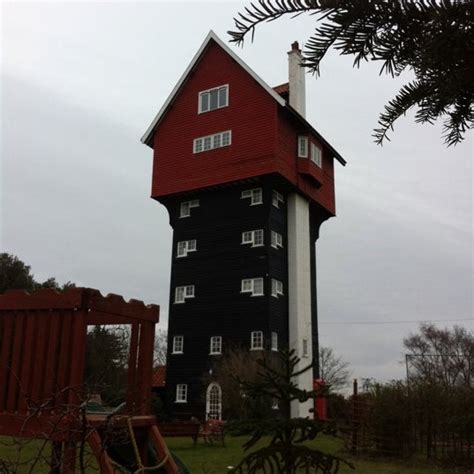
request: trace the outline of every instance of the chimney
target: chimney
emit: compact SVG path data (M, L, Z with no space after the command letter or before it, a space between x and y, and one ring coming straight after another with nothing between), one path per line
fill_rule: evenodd
M291 51L288 52L289 72L289 104L301 115L305 118L305 71L301 64L302 58L302 54L297 41L291 44Z

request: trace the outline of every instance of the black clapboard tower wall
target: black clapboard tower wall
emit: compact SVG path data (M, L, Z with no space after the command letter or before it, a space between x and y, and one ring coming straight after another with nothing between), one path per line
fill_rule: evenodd
M173 239L166 385L174 415L179 418L199 417L222 418L221 388L217 383L203 384L204 375L211 373L226 347L239 346L251 351L270 351L285 347L295 348L304 364L318 355L318 342L315 245L321 223L335 214L334 179L334 161L346 162L335 150L305 119L305 74L300 66L301 52L295 42L289 53L289 82L272 89L211 31L141 140L154 149L152 197L167 207L173 232ZM311 406L309 402L292 406L293 416L308 416ZM302 388L312 389L314 375L307 372L296 380Z

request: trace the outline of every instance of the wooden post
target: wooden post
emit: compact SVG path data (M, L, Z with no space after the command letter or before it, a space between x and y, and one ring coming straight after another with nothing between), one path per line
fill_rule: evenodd
M358 413L357 405L358 391L358 384L357 379L354 379L353 384L352 408L352 418L351 422L352 426L351 452L354 454L357 454L358 430L358 420L356 420Z

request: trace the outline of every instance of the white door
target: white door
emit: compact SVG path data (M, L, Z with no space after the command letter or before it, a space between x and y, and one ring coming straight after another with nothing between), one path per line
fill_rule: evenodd
M206 400L206 419L215 420L222 420L222 391L220 385L214 382L208 386Z

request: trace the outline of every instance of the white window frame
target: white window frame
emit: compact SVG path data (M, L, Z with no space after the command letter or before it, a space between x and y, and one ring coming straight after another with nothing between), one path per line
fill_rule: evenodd
M282 235L277 232L272 230L271 233L271 246L276 249L281 248L283 248L283 239Z
M229 146L232 144L232 130L225 130L227 131L220 132L216 134L195 138L193 141L193 154L197 154L216 149Z
M251 334L251 341L250 350L263 350L264 346L263 331L252 331Z
M301 158L307 158L308 156L308 137L306 136L298 136L298 157Z
M188 388L187 384L177 384L176 387L176 398L175 403L187 403L187 400Z
M309 343L308 339L303 339L302 342L302 357L304 358L308 358L309 356Z
M182 218L189 217L191 214L191 209L194 208L201 206L200 205L199 201L200 200L196 199L194 200L181 202L180 205L180 216L178 217Z
M279 408L279 399L277 398L272 398L272 404L271 409L274 410L278 410Z
M175 287L175 299L174 303L177 304L184 304L186 301L186 299L193 298L195 297L195 286L193 285L182 285L184 286L179 286Z
M251 189L242 191L241 195L241 199L251 198L250 199L250 204L251 206L258 205L263 203L263 193L262 188L253 188L255 189Z
M174 336L173 339L172 354L183 354L184 352L184 336L180 335L176 336Z
M222 336L211 336L210 341L210 355L218 355L222 354Z
M229 106L229 84L225 84L215 87L199 92L198 99L198 114L209 112L215 110ZM210 108L210 95L213 91L217 91L217 107L213 108ZM225 103L221 105L220 102L220 95L219 91L222 89L226 89L225 99ZM209 98L208 107L206 110L203 110L202 103L203 105L203 97L207 94Z
M321 168L322 166L322 148L318 145L315 143L311 142L311 161L319 167Z
M256 229L258 230L246 231L242 232L242 239L241 243L242 245L247 244L251 244L251 247L259 247L264 246L264 230L262 229Z
M277 208L280 208L280 204L283 204L284 202L284 197L279 191L275 190L273 190L272 193L272 205Z
M241 279L241 293L251 293L251 296L264 296L264 281L263 277L256 277L258 278ZM261 286L261 292L256 289L256 285Z
M271 293L272 297L278 298L278 297L283 295L283 283L279 280L272 278L271 281Z
M178 258L187 257L189 252L194 252L197 250L196 239L195 239L190 240L177 242L177 252L176 257Z
M276 332L272 332L271 335L271 350L274 351L278 351L278 333Z

